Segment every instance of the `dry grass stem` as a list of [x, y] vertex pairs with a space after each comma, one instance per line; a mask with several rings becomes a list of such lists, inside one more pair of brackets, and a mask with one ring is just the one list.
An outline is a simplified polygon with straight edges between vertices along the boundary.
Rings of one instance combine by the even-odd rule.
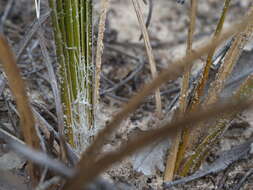
[[[208, 93], [208, 96], [206, 102], [205, 100], [205, 105], [207, 105], [211, 104], [217, 100], [220, 93], [224, 87], [226, 80], [231, 73], [233, 69], [235, 64], [237, 63], [238, 59], [242, 52], [244, 47], [248, 41], [252, 39], [253, 33], [253, 20], [251, 20], [248, 24], [244, 31], [243, 31], [239, 33], [235, 36], [231, 46], [226, 55], [224, 59], [224, 62], [218, 72], [215, 80], [211, 85], [211, 87]], [[253, 14], [253, 6], [249, 9], [249, 14]]]
[[[206, 63], [204, 67], [204, 70], [200, 79], [198, 82], [196, 89], [194, 93], [193, 98], [190, 103], [189, 110], [193, 110], [197, 108], [200, 104], [200, 100], [203, 95], [204, 91], [208, 78], [212, 62], [212, 59], [216, 49], [216, 47], [214, 47], [209, 50]], [[179, 148], [177, 165], [179, 166], [184, 157], [186, 153], [186, 151], [190, 151], [194, 147], [192, 141], [195, 140], [199, 132], [197, 128], [195, 128], [194, 131], [190, 131], [187, 129], [184, 130], [182, 134], [182, 143], [181, 143]], [[228, 10], [230, 2], [230, 0], [226, 0], [224, 4], [223, 10], [221, 14], [220, 18], [215, 31], [214, 33], [213, 40], [217, 39], [220, 35], [223, 28], [224, 23]]]
[[[152, 50], [148, 33], [146, 26], [144, 22], [143, 15], [141, 9], [140, 4], [138, 0], [132, 0], [132, 1], [136, 14], [141, 30], [145, 45], [151, 70], [151, 72], [153, 79], [157, 77], [157, 72], [156, 65], [154, 57]], [[159, 116], [161, 116], [162, 112], [161, 100], [160, 91], [158, 87], [155, 93], [156, 107], [158, 117]]]
[[94, 97], [94, 105], [96, 111], [96, 106], [99, 102], [99, 96], [100, 78], [102, 61], [102, 57], [104, 45], [103, 41], [104, 39], [104, 35], [106, 18], [109, 4], [109, 0], [101, 0], [101, 10], [99, 22], [98, 29], [97, 45], [96, 50], [96, 61], [95, 78]]
[[17, 63], [21, 57], [22, 54], [29, 43], [34, 35], [36, 33], [40, 26], [40, 24], [44, 23], [46, 21], [50, 14], [50, 12], [48, 12], [46, 13], [39, 18], [39, 20], [36, 19], [33, 23], [29, 30], [26, 34], [25, 36], [20, 43], [20, 44], [17, 49], [17, 53], [16, 57]]
[[[176, 171], [177, 171], [183, 155], [178, 155], [179, 143], [180, 145], [182, 132], [179, 129], [178, 134], [177, 134], [171, 138], [171, 144], [169, 154], [167, 159], [165, 172], [164, 175], [164, 180], [167, 181], [171, 181], [175, 172]], [[181, 88], [179, 100], [179, 106], [178, 110], [175, 114], [181, 115], [185, 113], [186, 109], [187, 109], [188, 99], [189, 82], [190, 78], [191, 64], [187, 64], [184, 71]], [[192, 52], [192, 48], [193, 38], [195, 27], [196, 22], [197, 4], [197, 0], [191, 0], [190, 14], [189, 17], [190, 21], [189, 24], [188, 33], [187, 44], [186, 55], [188, 55]], [[175, 116], [178, 117], [177, 115]]]
[[57, 119], [58, 121], [58, 127], [60, 143], [61, 153], [61, 159], [65, 161], [67, 161], [67, 159], [65, 147], [65, 141], [66, 143], [64, 136], [64, 117], [61, 99], [59, 89], [57, 83], [57, 81], [53, 67], [52, 62], [50, 58], [49, 53], [46, 46], [46, 39], [45, 41], [42, 26], [38, 32], [39, 36], [39, 42], [41, 49], [42, 54], [47, 68], [48, 74], [50, 80], [50, 84], [53, 92], [55, 102]]
[[[0, 36], [0, 60], [2, 64], [5, 73], [7, 77], [8, 83], [9, 81], [9, 86], [16, 100], [18, 112], [19, 112], [20, 119], [20, 123], [22, 134], [24, 137], [25, 142], [31, 147], [35, 149], [39, 149], [39, 139], [37, 136], [35, 128], [35, 121], [33, 115], [28, 98], [26, 92], [26, 88], [24, 82], [21, 77], [19, 69], [17, 66], [14, 56], [11, 50], [11, 49], [6, 41], [3, 36]], [[30, 176], [32, 180], [33, 185], [34, 185], [38, 182], [39, 176], [39, 170], [33, 164], [29, 163], [28, 170]]]
[[[203, 73], [199, 84], [198, 85], [195, 95], [194, 100], [192, 100], [197, 102], [196, 103], [197, 105], [199, 102], [200, 97], [203, 96], [204, 89], [208, 79], [209, 72], [211, 67], [213, 55], [214, 55], [216, 48], [212, 48], [214, 49], [210, 49], [210, 50], [207, 57], [206, 65], [205, 65]], [[229, 7], [230, 1], [232, 0], [225, 0], [224, 7], [220, 18], [218, 23], [213, 37], [214, 39], [218, 37], [220, 34], [223, 28], [224, 23]]]

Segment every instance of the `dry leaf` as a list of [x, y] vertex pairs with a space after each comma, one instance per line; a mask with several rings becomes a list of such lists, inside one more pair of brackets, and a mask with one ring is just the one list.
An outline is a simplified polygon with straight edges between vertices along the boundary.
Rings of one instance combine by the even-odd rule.
[[141, 151], [135, 154], [131, 157], [131, 162], [133, 166], [134, 170], [138, 171], [136, 172], [141, 172], [145, 175], [154, 175], [156, 170], [157, 169], [163, 172], [165, 168], [164, 161], [165, 156], [168, 148], [169, 142], [167, 139], [161, 142], [161, 141], [154, 142], [151, 146], [149, 146], [147, 147]]

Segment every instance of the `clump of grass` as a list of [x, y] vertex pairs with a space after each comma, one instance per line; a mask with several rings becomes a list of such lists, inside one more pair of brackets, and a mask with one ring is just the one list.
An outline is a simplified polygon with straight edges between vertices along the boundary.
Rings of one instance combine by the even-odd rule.
[[[200, 79], [199, 80], [195, 91], [193, 97], [190, 101], [190, 106], [185, 109], [189, 110], [193, 110], [197, 108], [200, 104], [200, 100], [203, 95], [205, 86], [207, 83], [208, 77], [212, 62], [212, 59], [216, 48], [213, 48], [209, 50], [207, 57], [206, 63]], [[178, 149], [176, 165], [177, 165], [175, 173], [176, 172], [178, 172], [179, 166], [179, 165], [183, 164], [181, 163], [185, 156], [186, 152], [191, 151], [191, 147], [193, 147], [193, 141], [198, 135], [198, 129], [194, 129], [194, 131], [190, 131], [186, 129], [182, 132], [182, 135], [179, 148]], [[222, 31], [223, 26], [230, 2], [230, 0], [226, 0], [224, 4], [224, 7], [220, 18], [215, 31], [214, 34], [213, 39], [215, 39], [219, 36], [221, 31]]]
[[87, 137], [88, 131], [92, 128], [94, 123], [93, 104], [93, 84], [92, 86], [94, 68], [92, 60], [92, 0], [83, 1], [73, 0], [74, 1], [64, 0], [49, 0], [49, 3], [52, 10], [52, 17], [54, 32], [56, 46], [57, 58], [59, 65], [59, 72], [58, 72], [60, 84], [61, 98], [64, 106], [65, 124], [65, 135], [69, 143], [79, 151], [82, 151], [85, 146], [88, 142]]
[[[165, 180], [172, 180], [172, 176], [177, 173], [182, 176], [184, 176], [191, 172], [195, 171], [200, 165], [208, 153], [213, 144], [218, 140], [227, 128], [228, 124], [234, 118], [235, 114], [218, 117], [215, 124], [203, 122], [199, 124], [192, 130], [186, 128], [183, 132], [181, 138], [178, 134], [177, 139], [173, 139], [173, 145], [177, 144], [176, 148], [172, 145], [173, 151], [169, 154], [173, 156], [173, 161], [169, 156], [167, 163], [167, 169], [165, 173]], [[207, 56], [207, 60], [201, 77], [198, 82], [197, 86], [192, 99], [190, 99], [189, 106], [184, 110], [191, 111], [196, 109], [199, 107], [205, 107], [218, 101], [220, 93], [224, 87], [226, 81], [238, 59], [241, 52], [246, 43], [252, 36], [252, 23], [249, 23], [247, 27], [242, 31], [237, 33], [234, 37], [232, 44], [225, 57], [224, 62], [219, 69], [215, 79], [208, 90], [207, 96], [203, 98], [205, 88], [207, 83], [214, 53], [217, 47], [211, 48]], [[230, 0], [225, 0], [224, 7], [219, 22], [217, 25], [213, 38], [214, 40], [220, 36], [225, 18], [229, 8]], [[181, 92], [187, 93], [185, 85], [182, 85]], [[210, 130], [206, 130], [206, 125], [214, 125]], [[183, 102], [181, 100], [179, 107], [182, 111]], [[252, 7], [248, 13], [252, 15]], [[238, 91], [236, 96], [243, 92]], [[169, 169], [175, 167], [175, 170]], [[203, 102], [199, 101], [204, 98]], [[169, 164], [177, 162], [171, 165]]]

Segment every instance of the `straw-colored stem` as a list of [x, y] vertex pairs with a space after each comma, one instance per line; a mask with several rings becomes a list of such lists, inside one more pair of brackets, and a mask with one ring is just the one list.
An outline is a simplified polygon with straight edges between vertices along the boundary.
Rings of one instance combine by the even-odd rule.
[[[151, 45], [150, 40], [146, 26], [144, 22], [144, 20], [143, 15], [141, 10], [139, 1], [137, 0], [132, 0], [132, 1], [136, 14], [141, 30], [143, 36], [144, 42], [146, 49], [150, 66], [152, 77], [155, 78], [157, 77], [157, 72], [156, 65]], [[162, 108], [161, 101], [160, 92], [159, 88], [158, 88], [155, 93], [156, 109], [158, 117], [159, 116], [161, 116], [162, 112]]]
[[[207, 61], [203, 71], [202, 76], [199, 82], [195, 92], [193, 98], [190, 103], [189, 110], [195, 110], [199, 106], [201, 97], [203, 96], [204, 89], [207, 82], [212, 61], [212, 58], [216, 48], [212, 48], [209, 52], [207, 57]], [[182, 142], [180, 145], [178, 154], [180, 158], [178, 165], [183, 163], [181, 163], [181, 162], [186, 153], [186, 151], [190, 152], [194, 145], [193, 141], [195, 141], [198, 136], [198, 128], [196, 128], [192, 131], [191, 131], [186, 128], [183, 132], [182, 135]], [[215, 31], [213, 39], [215, 40], [219, 37], [222, 30], [226, 15], [227, 15], [229, 4], [231, 0], [226, 0], [224, 6], [223, 10]]]
[[[102, 62], [102, 57], [104, 45], [103, 40], [104, 42], [104, 35], [106, 18], [109, 4], [109, 0], [102, 0], [101, 3], [101, 11], [99, 20], [98, 31], [97, 43], [96, 52], [96, 66], [95, 79], [94, 98], [94, 105], [97, 105], [99, 102], [99, 93], [100, 81], [100, 77]], [[97, 109], [98, 108], [95, 108], [95, 112]]]
[[[40, 149], [39, 141], [40, 142], [35, 129], [35, 120], [33, 115], [28, 97], [26, 91], [26, 87], [24, 82], [21, 76], [20, 71], [17, 65], [13, 54], [10, 47], [4, 37], [0, 35], [0, 62], [6, 75], [9, 85], [9, 86], [16, 101], [18, 113], [19, 113], [21, 131], [24, 138], [25, 143], [29, 146], [35, 149]], [[31, 181], [34, 186], [38, 184], [40, 172], [37, 166], [29, 162], [28, 167], [28, 172], [31, 178]]]
[[[220, 93], [224, 87], [225, 83], [232, 71], [244, 47], [249, 40], [252, 39], [253, 33], [253, 21], [251, 21], [245, 29], [245, 30], [235, 36], [231, 46], [224, 59], [224, 62], [220, 68], [213, 83], [211, 85], [206, 99], [203, 105], [205, 107], [212, 104], [218, 100]], [[193, 168], [196, 169], [196, 165], [199, 166], [205, 157], [205, 149], [206, 149], [205, 145], [212, 146], [212, 145], [220, 135], [218, 134], [222, 134], [226, 129], [226, 124], [227, 120], [231, 120], [233, 115], [231, 116], [227, 116], [216, 123], [215, 127], [211, 127], [210, 130], [204, 130], [206, 123], [201, 123], [196, 127], [198, 130], [198, 134], [194, 133], [194, 139], [198, 139], [201, 137], [206, 136], [205, 140], [200, 144], [204, 145], [198, 145], [196, 151], [193, 151], [194, 153], [187, 161], [184, 165], [183, 169], [180, 173], [184, 176], [192, 170]], [[253, 14], [253, 7], [250, 8], [249, 14]], [[240, 91], [236, 93], [240, 95]], [[196, 141], [193, 143], [197, 145]], [[200, 154], [204, 153], [203, 156]]]
[[[165, 181], [169, 181], [173, 180], [174, 173], [178, 170], [180, 162], [181, 162], [183, 155], [177, 150], [179, 150], [179, 146], [181, 139], [181, 129], [176, 135], [171, 138], [172, 143], [170, 147], [169, 155], [167, 159], [166, 167], [165, 171], [164, 178]], [[175, 113], [177, 117], [182, 115], [186, 111], [188, 102], [187, 103], [188, 98], [189, 82], [190, 76], [191, 64], [189, 64], [185, 67], [184, 71], [181, 88], [179, 100], [179, 108], [178, 112]], [[195, 27], [196, 20], [197, 4], [197, 0], [191, 0], [191, 4], [189, 18], [190, 19], [188, 31], [187, 45], [186, 54], [188, 55], [191, 53], [192, 49], [193, 38]]]

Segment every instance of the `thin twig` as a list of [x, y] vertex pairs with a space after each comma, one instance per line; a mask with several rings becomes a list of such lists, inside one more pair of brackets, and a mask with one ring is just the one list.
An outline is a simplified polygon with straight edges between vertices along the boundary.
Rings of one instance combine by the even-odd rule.
[[126, 77], [126, 78], [122, 80], [118, 83], [116, 84], [111, 88], [104, 90], [100, 93], [103, 95], [107, 93], [109, 93], [118, 89], [124, 85], [136, 76], [136, 74], [138, 74], [142, 69], [144, 65], [144, 61], [140, 61], [140, 64], [137, 65], [135, 69], [131, 72], [131, 74]]
[[[39, 125], [42, 129], [40, 130], [44, 131], [45, 130], [41, 127], [44, 126], [48, 129], [48, 131], [52, 132], [57, 140], [59, 141], [59, 133], [55, 131], [55, 129], [41, 116], [39, 112], [38, 112], [34, 109], [33, 108], [33, 112], [36, 118], [41, 125]], [[69, 159], [68, 159], [72, 165], [75, 165], [78, 161], [80, 159], [79, 157], [74, 151], [71, 146], [67, 143], [66, 144], [66, 149], [68, 154], [67, 155]]]
[[44, 168], [41, 175], [39, 183], [39, 185], [43, 183], [45, 181], [48, 171], [48, 167], [44, 167]]
[[[144, 3], [149, 5], [148, 15], [146, 19], [145, 25], [148, 30], [148, 26], [149, 27], [151, 21], [153, 10], [153, 0], [149, 0], [149, 3], [146, 2], [146, 0], [143, 0]], [[143, 37], [142, 33], [139, 38], [139, 40], [142, 40]]]
[[63, 160], [66, 160], [66, 155], [65, 144], [66, 142], [64, 138], [64, 117], [60, 94], [59, 89], [57, 84], [57, 80], [55, 74], [52, 64], [52, 62], [50, 58], [49, 53], [46, 46], [46, 41], [44, 37], [43, 30], [40, 20], [37, 21], [39, 21], [38, 25], [39, 25], [40, 30], [38, 30], [39, 40], [39, 42], [44, 60], [47, 68], [51, 86], [53, 92], [56, 109], [56, 111], [58, 122], [59, 137], [61, 150], [61, 156]]
[[106, 44], [105, 47], [107, 50], [111, 50], [116, 52], [122, 54], [122, 55], [132, 59], [136, 61], [140, 61], [140, 57], [139, 59], [138, 57], [128, 53], [126, 51], [120, 50], [120, 49], [113, 46], [109, 44]]
[[11, 102], [7, 100], [6, 94], [5, 96], [3, 93], [4, 100], [8, 110], [8, 116], [13, 129], [14, 129], [15, 133], [16, 136], [20, 137], [21, 131], [19, 125], [18, 127], [15, 121], [14, 123], [14, 118], [12, 114], [14, 113], [11, 111], [11, 107], [13, 106], [14, 107], [12, 104], [11, 106]]
[[63, 176], [68, 177], [72, 177], [74, 174], [75, 173], [73, 169], [67, 167], [62, 163], [53, 158], [49, 157], [49, 156], [42, 152], [37, 151], [19, 143], [13, 142], [8, 143], [9, 147], [13, 150], [21, 155], [25, 156], [26, 158], [39, 165], [48, 167], [48, 169], [52, 170]]
[[0, 96], [2, 96], [4, 90], [6, 85], [6, 81], [4, 77], [2, 76], [4, 75], [0, 75]]
[[0, 123], [0, 128], [1, 126], [0, 131], [0, 139], [4, 141], [5, 142], [11, 142], [13, 141], [19, 143], [24, 144], [24, 142], [17, 138], [17, 137], [10, 133], [6, 130], [5, 131], [5, 127], [4, 125]]
[[1, 128], [0, 129], [0, 139], [4, 140], [10, 147], [10, 148], [24, 156], [30, 160], [42, 166], [45, 166], [57, 172], [63, 176], [71, 177], [74, 173], [74, 171], [66, 166], [60, 162], [48, 156], [44, 153], [43, 152], [39, 152], [26, 146], [24, 142], [17, 138]]
[[[37, 135], [38, 136], [40, 141], [40, 145], [44, 153], [46, 154], [47, 152], [45, 141], [45, 140], [42, 135], [40, 131], [37, 123], [36, 122], [35, 127]], [[44, 165], [43, 170], [41, 173], [40, 180], [39, 179], [39, 184], [41, 184], [44, 180], [46, 176], [48, 169], [48, 168], [49, 167], [45, 166]]]
[[60, 183], [61, 179], [59, 176], [54, 176], [54, 177], [44, 182], [39, 184], [35, 189], [36, 190], [47, 190], [50, 186]]
[[[181, 139], [182, 132], [180, 130], [176, 135], [172, 137], [172, 143], [170, 147], [169, 155], [167, 159], [166, 168], [164, 175], [164, 180], [167, 181], [171, 181], [173, 178], [173, 176], [178, 169], [183, 155], [177, 154], [181, 152], [179, 152], [179, 146]], [[188, 64], [184, 71], [179, 99], [179, 106], [178, 110], [175, 115], [177, 118], [179, 114], [180, 115], [184, 114], [187, 108], [188, 104], [188, 100], [189, 84], [190, 80], [191, 64]], [[191, 0], [191, 5], [189, 18], [190, 20], [188, 31], [188, 33], [186, 55], [190, 55], [192, 51], [193, 37], [195, 29], [196, 20], [197, 4], [197, 0]]]
[[253, 169], [251, 168], [243, 177], [239, 182], [239, 183], [236, 184], [234, 188], [231, 189], [233, 190], [240, 190], [243, 185], [248, 178], [253, 174]]
[[16, 52], [17, 52], [17, 56], [16, 57], [17, 63], [21, 57], [22, 54], [29, 43], [36, 32], [38, 31], [39, 27], [39, 23], [41, 23], [41, 24], [45, 22], [49, 16], [50, 15], [50, 11], [48, 12], [47, 12], [43, 15], [42, 15], [38, 21], [37, 19], [33, 22], [32, 26], [29, 26], [29, 30], [28, 31], [25, 35], [24, 37], [19, 44], [19, 45]]
[[0, 26], [0, 33], [4, 33], [4, 28], [5, 22], [7, 18], [10, 13], [10, 11], [14, 5], [15, 3], [15, 1], [13, 0], [9, 0], [7, 6], [6, 5], [5, 10], [2, 16], [1, 15]]
[[[153, 79], [157, 77], [157, 72], [156, 65], [150, 42], [150, 41], [146, 26], [145, 25], [143, 19], [143, 15], [141, 9], [140, 4], [138, 0], [132, 0], [133, 5], [135, 10], [142, 33], [144, 40], [145, 45], [147, 54], [148, 56], [150, 67]], [[156, 107], [158, 116], [161, 116], [162, 112], [161, 100], [160, 91], [158, 87], [155, 93]]]
[[130, 100], [127, 98], [121, 97], [116, 95], [112, 93], [107, 93], [106, 96], [108, 96], [114, 99], [122, 102], [126, 102], [126, 103]]

